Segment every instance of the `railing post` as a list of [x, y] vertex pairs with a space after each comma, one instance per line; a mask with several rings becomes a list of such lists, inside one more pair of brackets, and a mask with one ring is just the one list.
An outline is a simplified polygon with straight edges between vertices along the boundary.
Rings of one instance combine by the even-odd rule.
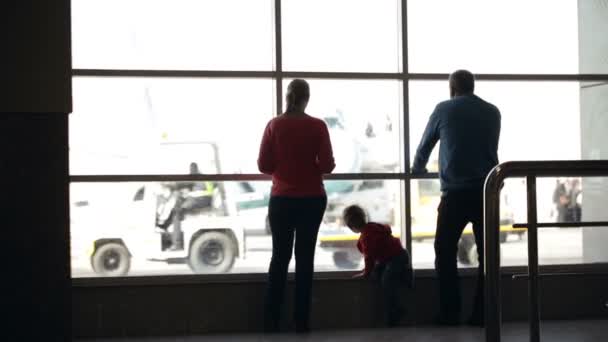
[[484, 262], [485, 292], [485, 323], [486, 327], [485, 332], [487, 342], [500, 342], [501, 336], [501, 311], [500, 276], [499, 220], [500, 206], [500, 186], [502, 179], [497, 174], [499, 169], [495, 168], [489, 175], [486, 181], [484, 191], [484, 254], [485, 258]]
[[532, 175], [527, 176], [527, 209], [528, 249], [528, 256], [529, 294], [529, 309], [530, 339], [531, 342], [540, 342], [540, 337], [539, 280], [538, 242], [537, 209], [536, 176]]
[[509, 177], [523, 177], [527, 178], [528, 232], [529, 278], [529, 297], [530, 341], [538, 342], [540, 337], [539, 271], [538, 258], [538, 237], [536, 177], [577, 176], [584, 176], [588, 177], [608, 175], [608, 160], [590, 161], [578, 161], [545, 161], [509, 162], [498, 165], [489, 174], [486, 179], [484, 191], [484, 254], [485, 266], [484, 270], [485, 282], [485, 308], [486, 342], [500, 342], [501, 336], [500, 246], [499, 235], [500, 205], [499, 201], [502, 182]]

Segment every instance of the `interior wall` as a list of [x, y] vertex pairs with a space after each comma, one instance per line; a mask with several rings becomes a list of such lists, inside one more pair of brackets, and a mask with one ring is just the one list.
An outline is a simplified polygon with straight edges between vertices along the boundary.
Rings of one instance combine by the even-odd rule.
[[2, 28], [2, 52], [0, 56], [0, 68], [2, 72], [2, 78], [0, 82], [0, 113], [10, 112], [25, 113], [70, 113], [72, 104], [71, 99], [71, 50], [70, 27], [70, 0], [43, 1], [27, 0], [20, 0], [4, 3], [0, 15], [0, 28]]
[[[579, 72], [583, 74], [608, 74], [608, 9], [608, 0], [578, 0], [579, 20]], [[580, 94], [581, 124], [581, 154], [583, 159], [608, 160], [608, 136], [606, 132], [608, 128], [608, 82], [582, 82]], [[608, 177], [603, 178], [583, 178], [583, 191], [582, 220], [587, 221], [607, 221], [606, 204], [608, 200]], [[602, 262], [608, 262], [608, 227], [603, 228], [584, 228], [583, 233], [583, 259], [585, 263]]]
[[3, 270], [2, 283], [3, 301], [0, 309], [2, 320], [2, 341], [71, 341], [69, 244], [68, 179], [68, 114], [71, 109], [70, 16], [70, 0], [42, 1], [22, 0], [3, 3], [0, 13], [0, 29], [2, 33], [0, 61], [0, 180], [2, 217], [1, 221], [3, 246], [2, 250]]
[[[73, 334], [77, 337], [114, 337], [192, 335], [211, 333], [260, 332], [262, 327], [262, 305], [265, 286], [263, 281], [238, 283], [217, 283], [170, 285], [88, 286], [81, 285], [73, 287]], [[373, 328], [382, 326], [382, 315], [378, 289], [371, 282], [349, 279], [315, 280], [313, 294], [312, 328], [316, 330]], [[583, 276], [564, 276], [541, 279], [541, 306], [543, 319], [608, 318], [608, 293], [604, 290], [608, 276], [588, 274]], [[417, 278], [415, 291], [406, 298], [408, 313], [402, 325], [431, 324], [437, 309], [436, 281], [433, 276]], [[512, 280], [511, 275], [504, 275], [503, 280], [503, 310], [504, 320], [526, 320], [528, 311], [526, 279]], [[475, 280], [473, 276], [463, 277], [463, 319], [470, 313]], [[286, 328], [290, 323], [291, 311], [288, 305], [284, 313]], [[293, 286], [291, 282], [287, 293], [293, 293]]]

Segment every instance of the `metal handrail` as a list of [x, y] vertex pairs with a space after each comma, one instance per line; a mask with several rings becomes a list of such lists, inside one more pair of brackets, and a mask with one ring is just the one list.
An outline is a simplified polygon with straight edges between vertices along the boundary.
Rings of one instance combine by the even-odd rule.
[[[530, 341], [536, 342], [540, 341], [540, 322], [538, 273], [538, 231], [536, 193], [536, 178], [541, 177], [595, 177], [608, 176], [608, 161], [548, 161], [506, 162], [495, 167], [488, 175], [485, 182], [484, 195], [484, 253], [485, 301], [485, 334], [487, 342], [501, 342], [501, 300], [500, 277], [500, 242], [499, 238], [500, 202], [500, 190], [505, 179], [515, 177], [526, 177], [527, 183], [527, 211], [528, 247], [529, 299]], [[583, 222], [582, 226], [589, 226], [590, 222]]]

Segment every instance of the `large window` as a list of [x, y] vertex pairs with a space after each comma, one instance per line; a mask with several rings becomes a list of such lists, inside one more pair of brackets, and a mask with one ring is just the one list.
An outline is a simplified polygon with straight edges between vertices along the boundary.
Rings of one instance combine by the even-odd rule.
[[[274, 110], [273, 79], [240, 78], [95, 77], [74, 77], [74, 112], [71, 118], [70, 136], [71, 162], [71, 174], [186, 174], [190, 163], [205, 158], [211, 160], [214, 155], [205, 151], [210, 143], [218, 149], [217, 165], [207, 162], [200, 163], [200, 172], [206, 174], [231, 173], [256, 173], [257, 143], [261, 138], [266, 122], [272, 118]], [[169, 151], [168, 145], [175, 145]]]
[[[581, 158], [580, 101], [580, 86], [579, 82], [513, 81], [477, 81], [476, 86], [476, 94], [497, 106], [501, 113], [501, 131], [499, 149], [499, 157], [501, 161], [514, 160], [573, 160]], [[446, 81], [411, 81], [409, 87], [410, 95], [411, 155], [415, 153], [428, 119], [437, 104], [448, 97], [448, 86]], [[437, 171], [438, 148], [431, 157], [430, 170]]]
[[[228, 181], [222, 182], [202, 181], [198, 182], [182, 182], [72, 183], [71, 190], [72, 274], [77, 277], [102, 276], [180, 274], [197, 273], [251, 273], [264, 272], [268, 267], [272, 248], [267, 213], [270, 190], [270, 182], [256, 181]], [[400, 194], [403, 188], [398, 180], [365, 179], [355, 180], [325, 181], [328, 204], [320, 231], [315, 263], [317, 271], [351, 270], [361, 266], [362, 258], [356, 250], [356, 236], [343, 225], [340, 214], [347, 205], [356, 204], [364, 206], [372, 220], [400, 228], [402, 206]], [[171, 251], [172, 233], [174, 227], [175, 203], [179, 201], [189, 201], [180, 221], [184, 241], [188, 241], [188, 251]], [[188, 197], [193, 187], [209, 190], [208, 195], [198, 197], [192, 202]], [[296, 264], [292, 260], [291, 271]]]
[[402, 66], [400, 57], [401, 45], [400, 2], [396, 0], [334, 0], [330, 1], [320, 0], [283, 0], [282, 4], [283, 46], [283, 70], [293, 71], [364, 72], [399, 72]]
[[272, 0], [181, 0], [176, 2], [168, 0], [76, 0], [72, 2], [73, 62], [74, 68], [104, 69], [208, 70], [271, 70], [274, 62], [273, 51]]
[[[306, 78], [312, 87], [308, 113], [324, 120], [329, 128], [339, 175], [326, 177], [328, 204], [319, 235], [315, 265], [318, 272], [359, 269], [363, 264], [356, 246], [357, 236], [345, 227], [339, 215], [349, 203], [363, 205], [373, 221], [389, 224], [405, 246], [410, 247], [415, 269], [433, 269], [435, 225], [441, 193], [438, 177], [438, 145], [431, 156], [428, 175], [411, 175], [410, 166], [430, 114], [439, 102], [449, 99], [447, 74], [463, 67], [477, 73], [476, 94], [500, 108], [502, 123], [499, 160], [608, 159], [605, 139], [608, 73], [606, 36], [605, 6], [596, 1], [556, 0], [513, 1], [461, 0], [192, 0], [173, 2], [165, 0], [76, 1], [72, 4], [74, 112], [70, 117], [70, 147], [72, 270], [73, 277], [238, 273], [259, 273], [267, 271], [272, 246], [267, 210], [271, 184], [269, 178], [258, 174], [256, 162], [260, 139], [267, 121], [283, 112], [287, 84], [294, 78]], [[538, 180], [538, 220], [556, 222], [606, 219], [600, 204], [605, 202], [606, 179], [547, 178]], [[545, 228], [538, 237], [541, 264], [566, 264], [608, 261], [602, 245], [608, 237], [597, 228]], [[526, 220], [526, 185], [523, 179], [507, 180], [501, 195], [501, 243], [503, 265], [520, 266], [527, 263], [527, 233], [512, 226]], [[460, 267], [474, 267], [477, 258], [469, 225], [460, 243], [458, 258]], [[175, 224], [181, 227], [183, 247], [172, 248]], [[176, 210], [178, 203], [186, 203], [187, 211]], [[198, 194], [196, 199], [188, 198], [191, 191]]]
[[[398, 172], [402, 170], [402, 154], [400, 150], [402, 107], [402, 92], [401, 83], [395, 80], [309, 79], [312, 95], [307, 110], [311, 115], [323, 118], [328, 125], [336, 159], [336, 172], [342, 173], [379, 172]], [[290, 80], [286, 79], [284, 85], [284, 93]]]
[[578, 72], [578, 33], [577, 0], [513, 0], [509, 1], [493, 0], [470, 0], [456, 1], [434, 0], [408, 0], [408, 34], [409, 72], [451, 73], [454, 69], [465, 68], [473, 70], [479, 73], [506, 73], [551, 74], [560, 73], [569, 74]]

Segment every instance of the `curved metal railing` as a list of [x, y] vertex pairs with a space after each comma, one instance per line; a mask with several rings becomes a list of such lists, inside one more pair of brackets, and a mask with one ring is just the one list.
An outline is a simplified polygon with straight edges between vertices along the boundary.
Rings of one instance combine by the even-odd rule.
[[484, 193], [484, 256], [485, 264], [484, 269], [486, 298], [485, 299], [485, 319], [486, 329], [485, 333], [487, 342], [501, 342], [501, 311], [499, 220], [500, 216], [500, 190], [505, 179], [516, 177], [525, 177], [527, 186], [527, 222], [516, 226], [528, 228], [528, 261], [530, 341], [535, 342], [540, 341], [540, 323], [538, 245], [538, 229], [546, 227], [608, 227], [608, 222], [541, 223], [537, 223], [536, 179], [540, 177], [595, 177], [608, 176], [608, 161], [577, 161], [549, 161], [507, 162], [496, 166], [489, 174], [486, 179]]

